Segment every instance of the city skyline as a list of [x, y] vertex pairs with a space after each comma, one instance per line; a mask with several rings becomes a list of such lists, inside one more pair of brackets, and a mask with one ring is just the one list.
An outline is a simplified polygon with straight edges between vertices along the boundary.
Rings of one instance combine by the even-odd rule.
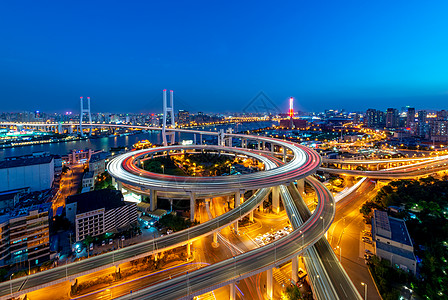
[[3, 4], [2, 26], [10, 29], [3, 34], [4, 47], [0, 50], [0, 78], [5, 111], [38, 110], [52, 112], [56, 102], [62, 111], [77, 111], [79, 96], [92, 96], [92, 111], [130, 112], [155, 111], [160, 109], [159, 97], [163, 88], [176, 90], [177, 107], [191, 111], [219, 111], [225, 106], [229, 111], [239, 111], [262, 90], [283, 110], [287, 108], [289, 96], [296, 97], [296, 110], [316, 111], [323, 107], [341, 107], [353, 111], [363, 111], [371, 107], [401, 107], [407, 105], [424, 109], [436, 109], [444, 104], [448, 97], [447, 80], [444, 75], [448, 62], [444, 54], [448, 49], [443, 29], [448, 25], [443, 13], [446, 3], [440, 2], [429, 5], [404, 2], [357, 3], [316, 5], [312, 4], [230, 4], [226, 6], [208, 3], [138, 4], [121, 8], [117, 3], [76, 5], [48, 2], [48, 6], [29, 2], [24, 8], [14, 3]]

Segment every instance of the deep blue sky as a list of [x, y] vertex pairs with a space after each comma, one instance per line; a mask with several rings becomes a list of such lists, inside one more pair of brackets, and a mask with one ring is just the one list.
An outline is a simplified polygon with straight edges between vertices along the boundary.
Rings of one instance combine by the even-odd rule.
[[448, 1], [294, 1], [290, 3], [273, 1], [247, 3], [237, 1], [1, 1], [0, 6], [0, 73], [1, 111], [39, 110], [44, 111], [79, 111], [79, 96], [92, 96], [92, 111], [129, 112], [161, 110], [161, 92], [162, 88], [175, 89], [176, 107], [197, 111], [240, 111], [260, 91], [264, 91], [280, 107], [286, 109], [288, 96], [294, 96], [305, 111], [318, 111], [328, 108], [345, 108], [349, 110], [363, 110], [369, 107], [382, 108], [410, 105], [418, 108], [448, 109]]

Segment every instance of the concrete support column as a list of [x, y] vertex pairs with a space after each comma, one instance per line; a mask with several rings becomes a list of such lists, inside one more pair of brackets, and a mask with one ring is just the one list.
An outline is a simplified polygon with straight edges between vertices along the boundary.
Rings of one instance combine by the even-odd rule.
[[279, 186], [276, 186], [272, 188], [272, 211], [277, 214], [277, 212], [278, 214], [280, 209], [279, 202]]
[[193, 222], [195, 219], [195, 194], [196, 193], [192, 192], [190, 194], [190, 220]]
[[229, 299], [232, 300], [236, 300], [236, 292], [235, 283], [232, 283], [228, 286], [230, 286], [230, 294]]
[[283, 148], [283, 162], [286, 162], [287, 154], [287, 150], [285, 146], [281, 147]]
[[250, 222], [253, 222], [254, 220], [254, 211], [252, 210], [249, 214], [249, 218]]
[[191, 253], [191, 245], [189, 241], [188, 240], [187, 247], [187, 256], [190, 257]]
[[241, 191], [239, 190], [238, 189], [235, 193], [235, 203], [234, 207], [237, 208], [241, 203]]
[[202, 139], [202, 134], [200, 134], [200, 145], [202, 145], [203, 144]]
[[213, 240], [212, 245], [213, 247], [217, 247], [219, 246], [217, 234], [218, 234], [218, 232], [214, 232], [213, 235]]
[[[237, 209], [239, 205], [240, 207], [241, 201], [241, 194], [240, 190], [237, 190], [235, 193], [234, 209]], [[238, 219], [234, 224], [234, 230], [237, 234], [238, 230]]]
[[157, 191], [152, 189], [150, 191], [150, 211], [155, 211], [157, 208]]
[[266, 287], [267, 289], [267, 298], [269, 299], [273, 299], [273, 269], [270, 269], [266, 271], [267, 281]]
[[297, 276], [298, 270], [298, 256], [294, 256], [292, 259], [292, 269], [291, 278], [294, 283], [296, 283], [298, 280], [298, 274]]
[[262, 141], [262, 150], [265, 150], [265, 145], [266, 147], [265, 142], [265, 141]]
[[272, 142], [271, 144], [271, 152], [274, 153], [275, 151], [274, 152], [275, 148], [274, 150], [275, 146]]
[[297, 188], [298, 190], [300, 195], [303, 196], [304, 194], [305, 189], [303, 188], [305, 188], [305, 184], [304, 179], [299, 179], [301, 180], [297, 180]]
[[196, 145], [196, 141], [197, 143], [196, 138], [196, 134], [194, 134], [193, 137], [194, 137], [193, 144]]
[[123, 187], [121, 182], [117, 181], [117, 190], [122, 191]]

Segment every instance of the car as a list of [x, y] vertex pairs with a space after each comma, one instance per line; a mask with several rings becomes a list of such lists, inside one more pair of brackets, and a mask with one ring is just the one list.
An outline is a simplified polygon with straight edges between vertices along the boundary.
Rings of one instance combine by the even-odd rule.
[[125, 239], [125, 237], [123, 236], [121, 236], [121, 241], [124, 241]]
[[93, 243], [90, 243], [90, 245], [89, 249], [92, 250], [93, 250]]
[[371, 255], [365, 254], [364, 257], [365, 260], [369, 261], [372, 257]]
[[102, 246], [105, 246], [106, 241], [104, 239], [102, 242]]
[[368, 249], [367, 249], [364, 251], [368, 254], [372, 254], [372, 252]]
[[110, 246], [113, 242], [113, 239], [109, 239], [109, 244]]

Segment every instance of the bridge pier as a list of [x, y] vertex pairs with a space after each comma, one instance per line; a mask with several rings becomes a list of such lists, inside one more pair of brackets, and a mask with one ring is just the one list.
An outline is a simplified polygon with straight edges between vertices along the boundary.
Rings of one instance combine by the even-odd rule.
[[236, 292], [235, 283], [232, 283], [229, 285], [230, 289], [230, 294], [229, 299], [232, 300], [236, 300]]
[[122, 193], [123, 187], [123, 186], [121, 182], [119, 181], [117, 181], [117, 190], [121, 191]]
[[215, 248], [219, 247], [218, 238], [217, 236], [218, 232], [214, 232], [213, 235], [213, 239], [212, 246]]
[[267, 297], [269, 299], [273, 299], [273, 269], [271, 268], [266, 271], [267, 281], [266, 287]]
[[272, 189], [272, 211], [277, 214], [278, 214], [280, 209], [279, 202], [279, 196], [280, 192], [279, 190], [279, 186], [274, 186]]
[[254, 221], [254, 211], [252, 210], [249, 214], [249, 221], [252, 222]]
[[190, 241], [188, 241], [187, 246], [187, 256], [190, 257], [191, 255], [191, 246]]
[[294, 283], [297, 283], [298, 279], [298, 256], [294, 256], [292, 259], [292, 265], [291, 278]]
[[287, 156], [287, 150], [285, 146], [282, 147], [283, 151], [283, 162], [286, 162]]
[[[241, 203], [241, 192], [242, 191], [238, 190], [235, 192], [234, 209], [237, 209], [238, 205], [239, 207]], [[238, 219], [234, 224], [234, 230], [237, 234], [238, 232]]]
[[194, 222], [195, 220], [195, 194], [194, 192], [190, 192], [190, 221]]
[[153, 189], [151, 189], [150, 192], [150, 211], [155, 211], [157, 208], [157, 191]]
[[303, 196], [305, 192], [305, 188], [304, 190], [305, 184], [304, 179], [299, 179], [301, 180], [297, 180], [297, 188], [299, 192], [300, 196]]

